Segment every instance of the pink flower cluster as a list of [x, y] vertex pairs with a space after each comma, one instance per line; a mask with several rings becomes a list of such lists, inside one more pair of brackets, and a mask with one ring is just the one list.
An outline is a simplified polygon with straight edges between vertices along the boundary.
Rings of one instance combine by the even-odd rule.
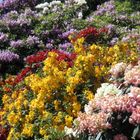
[[93, 100], [96, 102], [96, 106], [100, 109], [105, 112], [111, 113], [112, 112], [132, 112], [132, 110], [136, 107], [137, 103], [134, 99], [132, 99], [127, 95], [124, 95], [120, 96], [106, 96], [103, 98], [99, 100]]
[[125, 71], [124, 81], [125, 79], [125, 84], [132, 84], [136, 86], [140, 85], [140, 64], [138, 64], [138, 65], [134, 67], [130, 70], [129, 69], [126, 73]]
[[[102, 130], [104, 130], [108, 128], [111, 128], [111, 124], [108, 123], [107, 120], [111, 115], [114, 112], [124, 112], [132, 113], [129, 120], [131, 124], [140, 124], [140, 96], [138, 95], [137, 95], [140, 90], [140, 88], [137, 89], [132, 89], [131, 93], [131, 97], [130, 94], [129, 94], [117, 96], [115, 95], [111, 95], [105, 96], [99, 99], [100, 98], [94, 98], [89, 104], [85, 106], [85, 109], [86, 113], [79, 113], [77, 120], [78, 122], [78, 128], [80, 132], [87, 132], [87, 131], [91, 134], [96, 134]], [[118, 136], [117, 135], [114, 139], [116, 140], [116, 137], [120, 137]], [[97, 113], [96, 111], [98, 110], [99, 112]], [[89, 107], [89, 111], [88, 109]], [[118, 138], [117, 140], [119, 140]]]
[[128, 92], [129, 97], [134, 98], [136, 101], [136, 99], [140, 101], [140, 88], [138, 87], [131, 87], [131, 90], [129, 94]]
[[90, 115], [83, 113], [79, 113], [77, 120], [78, 122], [78, 130], [81, 132], [87, 132], [87, 131], [91, 134], [96, 134], [102, 130], [105, 129], [110, 128], [110, 124], [108, 122], [107, 124], [107, 119], [109, 116], [108, 114], [101, 112], [97, 114]]
[[130, 97], [134, 99], [134, 101], [135, 99], [138, 105], [137, 104], [136, 108], [133, 109], [132, 114], [130, 117], [129, 121], [131, 122], [129, 123], [136, 124], [140, 124], [140, 88], [138, 87], [133, 87], [132, 89], [131, 87], [131, 92], [127, 95]]
[[140, 106], [137, 106], [133, 111], [131, 116], [130, 117], [129, 122], [133, 124], [140, 124]]
[[[78, 128], [81, 133], [87, 132], [93, 135], [95, 135], [104, 130], [108, 129], [114, 129], [115, 131], [114, 126], [113, 124], [115, 120], [115, 123], [122, 121], [125, 116], [129, 117], [126, 124], [135, 125], [140, 124], [140, 86], [139, 88], [140, 82], [140, 64], [138, 61], [137, 65], [131, 64], [127, 66], [125, 63], [120, 63], [114, 66], [110, 71], [112, 75], [113, 79], [114, 78], [113, 82], [114, 83], [109, 85], [114, 85], [119, 82], [119, 88], [117, 85], [118, 91], [116, 89], [116, 94], [109, 94], [113, 92], [114, 88], [110, 88], [106, 91], [109, 92], [109, 93], [104, 95], [105, 96], [100, 96], [100, 98], [96, 95], [100, 93], [97, 92], [96, 94], [94, 98], [86, 105], [85, 106], [85, 113], [79, 113], [78, 118], [76, 119], [78, 122]], [[118, 134], [114, 136], [113, 140], [128, 140], [128, 138], [122, 134]], [[101, 88], [103, 89], [99, 92], [105, 92], [107, 88]], [[120, 78], [122, 79], [124, 76], [124, 80], [117, 80]], [[118, 94], [120, 89], [122, 94]], [[120, 116], [116, 116], [119, 112]]]
[[127, 66], [127, 64], [122, 62], [117, 64], [111, 68], [110, 72], [114, 78], [118, 78], [119, 76], [123, 75], [125, 70]]

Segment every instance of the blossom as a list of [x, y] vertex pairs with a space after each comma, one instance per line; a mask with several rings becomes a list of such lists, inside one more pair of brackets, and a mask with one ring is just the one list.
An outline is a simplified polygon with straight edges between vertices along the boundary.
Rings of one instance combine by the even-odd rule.
[[125, 83], [128, 84], [132, 84], [136, 86], [140, 84], [140, 65], [138, 65], [132, 68], [132, 69], [125, 72], [125, 77], [124, 75]]
[[140, 122], [140, 106], [138, 106], [133, 110], [132, 114], [129, 119], [129, 122], [133, 124], [139, 124]]
[[18, 60], [19, 59], [19, 55], [16, 54], [8, 50], [3, 50], [1, 51], [0, 52], [0, 61], [3, 62], [11, 62], [15, 60]]
[[67, 127], [71, 127], [72, 125], [73, 117], [67, 115], [66, 117], [65, 115], [65, 119], [66, 125]]
[[118, 41], [119, 39], [117, 37], [113, 38], [110, 42], [110, 45], [115, 45]]
[[109, 112], [133, 112], [131, 111], [135, 108], [134, 107], [139, 103], [134, 100], [131, 100], [131, 99], [128, 95], [118, 96], [113, 95], [115, 96], [109, 95], [111, 96], [107, 96], [103, 98], [99, 101], [97, 100], [95, 100], [96, 104], [100, 109], [101, 107], [101, 110]]
[[65, 50], [67, 50], [73, 48], [72, 44], [70, 43], [66, 43], [62, 44], [59, 44], [59, 48]]
[[41, 43], [40, 42], [38, 37], [34, 36], [29, 36], [26, 41], [27, 44], [31, 46], [37, 44]]
[[50, 3], [46, 2], [44, 3], [43, 3], [36, 5], [37, 10], [38, 9], [42, 9], [49, 6], [49, 4]]
[[72, 136], [76, 137], [78, 133], [78, 131], [73, 129], [74, 128], [70, 128], [66, 126], [64, 127], [65, 135], [68, 136]]
[[16, 77], [14, 81], [15, 84], [16, 82], [16, 84], [22, 81], [25, 76], [27, 76], [28, 73], [31, 72], [31, 68], [29, 67], [27, 67], [23, 69]]
[[54, 1], [50, 2], [50, 7], [52, 7], [52, 6], [61, 4], [61, 1], [57, 0], [52, 0]]
[[18, 40], [16, 41], [11, 41], [10, 44], [11, 47], [16, 48], [23, 47], [24, 43], [24, 41], [22, 40]]
[[30, 124], [25, 124], [24, 129], [23, 127], [22, 135], [24, 136], [28, 136], [29, 137], [33, 136], [33, 124], [28, 123]]
[[6, 42], [8, 39], [8, 35], [1, 32], [0, 33], [0, 42]]
[[63, 39], [68, 39], [68, 36], [72, 34], [72, 33], [76, 31], [75, 29], [70, 29], [70, 30], [63, 33], [58, 36]]
[[99, 112], [101, 113], [90, 115], [88, 115], [83, 113], [79, 113], [78, 118], [76, 120], [78, 123], [78, 131], [81, 132], [87, 132], [94, 135], [101, 131], [110, 127], [110, 126], [107, 122], [107, 117], [108, 119], [109, 115], [102, 112]]
[[45, 61], [46, 56], [47, 58], [48, 51], [46, 50], [42, 51], [39, 51], [37, 54], [28, 56], [25, 58], [25, 63], [26, 61], [27, 65], [33, 65], [31, 64], [42, 62], [44, 59]]
[[86, 1], [84, 0], [73, 0], [80, 5], [85, 4], [86, 4]]
[[138, 87], [131, 87], [130, 93], [128, 93], [129, 96], [135, 99], [135, 98], [139, 99], [140, 92], [140, 88]]
[[102, 4], [103, 5], [98, 5], [97, 8], [96, 12], [95, 10], [95, 15], [97, 15], [101, 16], [105, 14], [114, 15], [115, 11], [115, 9], [114, 0], [110, 0], [112, 1], [108, 1]]
[[92, 101], [89, 101], [88, 106], [87, 103], [84, 107], [84, 110], [86, 114], [91, 115], [92, 115], [94, 111], [93, 112], [94, 108], [93, 106], [94, 106]]
[[101, 87], [97, 89], [97, 93], [95, 95], [96, 98], [100, 98], [104, 96], [111, 95], [117, 95], [121, 94], [122, 91], [118, 89], [115, 85], [107, 83], [103, 83], [102, 85], [101, 83]]
[[117, 78], [118, 78], [118, 77], [123, 75], [127, 65], [125, 65], [127, 64], [122, 62], [120, 63], [115, 64], [117, 65], [112, 66], [112, 67], [110, 70], [111, 75], [112, 73], [112, 77]]

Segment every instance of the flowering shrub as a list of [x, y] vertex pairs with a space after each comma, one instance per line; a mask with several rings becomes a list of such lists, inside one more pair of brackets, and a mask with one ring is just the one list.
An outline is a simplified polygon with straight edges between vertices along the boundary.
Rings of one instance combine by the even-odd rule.
[[[114, 140], [123, 139], [123, 140], [132, 139], [134, 138], [139, 139], [139, 126], [140, 122], [139, 113], [139, 101], [140, 87], [139, 89], [140, 84], [139, 80], [140, 72], [138, 74], [137, 72], [140, 68], [140, 64], [139, 62], [136, 64], [127, 65], [124, 63], [119, 63], [114, 66], [110, 71], [112, 75], [113, 76], [111, 80], [114, 84], [105, 84], [100, 88], [97, 91], [94, 98], [87, 104], [89, 105], [85, 105], [85, 113], [79, 113], [77, 120], [76, 118], [77, 124], [77, 128], [79, 131], [79, 133], [83, 133], [82, 138], [86, 137], [86, 135], [96, 138], [101, 139], [101, 138], [105, 139], [109, 139], [110, 138]], [[137, 84], [130, 82], [129, 81], [126, 77], [126, 75], [130, 78], [136, 77], [136, 80], [135, 78]], [[113, 85], [114, 89], [110, 90], [110, 89]], [[137, 78], [135, 75], [135, 73], [137, 73]], [[131, 75], [127, 74], [131, 72]], [[135, 68], [135, 72], [133, 71]], [[115, 94], [113, 93], [115, 90]], [[105, 94], [102, 93], [105, 92]], [[105, 87], [103, 86], [106, 85]]]
[[[84, 140], [88, 139], [105, 140], [115, 140], [140, 139], [140, 129], [139, 131], [140, 117], [139, 97], [140, 89], [140, 44], [139, 27], [140, 21], [139, 2], [135, 0], [135, 2], [128, 0], [121, 1], [117, 0], [60, 0], [5, 0], [0, 5], [0, 139], [15, 140], [17, 139], [26, 140], [32, 139], [37, 140], [52, 140], [69, 139]], [[15, 74], [14, 76], [7, 74]]]
[[[34, 73], [38, 71], [40, 70], [38, 69], [41, 69], [43, 65], [43, 62], [47, 57], [49, 51], [47, 50], [42, 51], [37, 52], [37, 54], [32, 55], [28, 56], [25, 60], [26, 66], [16, 77], [15, 80], [15, 84], [16, 84], [23, 80], [25, 76], [26, 77], [29, 74]], [[61, 51], [56, 50], [52, 50], [52, 51], [57, 53], [58, 55], [57, 59], [60, 60], [58, 61], [64, 60], [68, 62], [68, 66], [71, 67], [73, 64], [73, 59], [75, 58], [76, 54], [72, 53], [71, 54], [67, 54]]]
[[[140, 21], [139, 14], [139, 10], [138, 12], [139, 6], [139, 2], [137, 1], [134, 2], [130, 0], [126, 1], [113, 0], [109, 0], [100, 5], [97, 6], [97, 10], [91, 12], [89, 16], [87, 16], [87, 21], [94, 25], [94, 26], [101, 27], [106, 26], [110, 29], [112, 35], [110, 39], [109, 41], [108, 39], [108, 44], [113, 44], [113, 45], [124, 37], [125, 38], [126, 36], [131, 34], [132, 35], [139, 34], [139, 28], [138, 26]], [[130, 41], [132, 40], [130, 39], [129, 39]]]
[[[29, 67], [34, 68], [34, 64], [38, 64], [43, 61], [43, 66], [34, 73], [29, 73], [29, 75], [24, 78], [26, 79], [15, 86], [13, 91], [3, 95], [3, 109], [1, 112], [2, 118], [1, 125], [10, 127], [10, 131], [7, 139], [17, 138], [33, 138], [56, 139], [61, 137], [59, 136], [64, 136], [64, 129], [66, 125], [70, 129], [72, 126], [73, 120], [77, 115], [79, 111], [83, 110], [83, 106], [90, 100], [94, 97], [95, 92], [102, 82], [106, 81], [105, 77], [107, 77], [107, 71], [114, 62], [114, 64], [120, 60], [129, 61], [133, 61], [137, 59], [137, 53], [135, 47], [128, 44], [120, 44], [113, 47], [102, 47], [94, 44], [89, 46], [88, 47], [84, 46], [84, 38], [81, 38], [73, 43], [76, 55], [68, 54], [63, 53], [58, 51], [52, 51], [40, 52], [27, 58], [26, 61]], [[104, 123], [104, 128], [109, 127], [109, 126], [105, 124], [104, 118], [109, 118], [105, 113], [102, 113], [93, 118], [99, 120]], [[114, 85], [109, 85], [108, 90], [101, 94], [107, 95], [107, 91], [115, 90], [113, 95], [116, 95], [119, 90]], [[125, 97], [119, 102], [123, 105], [122, 100], [126, 101]], [[53, 133], [58, 134], [54, 137]], [[25, 73], [31, 69], [27, 69]], [[118, 96], [116, 100], [117, 102], [119, 97]], [[107, 103], [113, 103], [110, 98], [111, 102]], [[98, 92], [102, 92], [99, 89]], [[57, 135], [60, 133], [62, 135]], [[88, 119], [92, 120], [92, 118]], [[129, 60], [128, 57], [129, 54]]]
[[[73, 51], [73, 46], [68, 39], [68, 35], [76, 31], [77, 33], [77, 37], [85, 37], [87, 42], [91, 44], [94, 43], [114, 46], [113, 45], [120, 40], [132, 40], [132, 37], [127, 37], [129, 36], [136, 35], [136, 32], [139, 36], [139, 31], [138, 27], [139, 23], [139, 12], [131, 7], [131, 2], [123, 2], [125, 8], [120, 8], [120, 2], [111, 0], [104, 3], [104, 1], [87, 1], [87, 3], [83, 0], [84, 1], [67, 1], [63, 2], [59, 1], [49, 1], [42, 3], [40, 3], [44, 1], [35, 1], [23, 0], [19, 5], [19, 0], [12, 0], [14, 1], [5, 0], [2, 6], [2, 15], [0, 19], [0, 40], [1, 50], [8, 50], [19, 55], [20, 59], [18, 63], [19, 67], [15, 70], [16, 65], [15, 65], [13, 60], [8, 66], [10, 70], [5, 73], [15, 74], [23, 68], [24, 64], [23, 59], [29, 55], [35, 53], [40, 50], [49, 49], [56, 49], [69, 52]], [[97, 3], [94, 5], [98, 8], [94, 11], [88, 11], [87, 4], [89, 4], [90, 2]], [[121, 13], [120, 9], [123, 9], [124, 12], [129, 12], [125, 15]], [[137, 38], [135, 43], [139, 44], [139, 39]], [[82, 29], [86, 27], [87, 28], [81, 31], [77, 31]], [[98, 6], [96, 5], [102, 3], [104, 4]], [[95, 28], [95, 26], [100, 28], [102, 29]]]
[[85, 39], [85, 43], [90, 44], [96, 43], [100, 44], [104, 44], [108, 41], [105, 40], [109, 40], [109, 32], [108, 28], [103, 27], [103, 28], [98, 29], [94, 27], [90, 26], [92, 27], [88, 27], [78, 32], [73, 32], [75, 33], [71, 34], [71, 39], [74, 43], [77, 39], [84, 37]]
[[[82, 5], [78, 4], [71, 5], [71, 1], [70, 3], [67, 2], [63, 3], [60, 1], [54, 1], [49, 3], [50, 7], [49, 8], [50, 12], [46, 13], [42, 13], [42, 11], [35, 8], [35, 5], [40, 3], [41, 1], [42, 0], [38, 1], [34, 0], [35, 1], [28, 1], [30, 0], [20, 2], [19, 0], [9, 1], [10, 0], [6, 0], [1, 4], [2, 14], [0, 18], [0, 46], [1, 44], [0, 50], [5, 51], [10, 51], [19, 55], [20, 60], [18, 63], [19, 67], [17, 68], [15, 72], [15, 67], [17, 67], [17, 65], [15, 64], [13, 59], [10, 60], [11, 64], [8, 64], [7, 68], [12, 69], [4, 72], [6, 73], [15, 74], [23, 68], [24, 64], [24, 63], [23, 59], [29, 55], [31, 55], [34, 53], [38, 52], [39, 50], [43, 50], [47, 48], [50, 49], [56, 49], [64, 51], [70, 52], [74, 49], [73, 48], [72, 44], [70, 43], [68, 39], [68, 35], [72, 33], [75, 29], [73, 29], [73, 23], [74, 19], [78, 19], [75, 17], [78, 17], [80, 11], [82, 14]], [[55, 8], [57, 4], [58, 2], [61, 6], [60, 10], [57, 8]], [[53, 10], [56, 9], [57, 13]]]
[[14, 60], [18, 60], [19, 58], [19, 56], [18, 55], [13, 53], [9, 51], [0, 51], [0, 61], [1, 63], [6, 62], [10, 62]]
[[23, 1], [17, 0], [4, 0], [4, 1], [0, 3], [0, 11], [1, 9], [3, 13], [4, 11], [4, 13], [9, 11], [12, 10], [21, 10], [27, 7], [34, 8], [36, 4], [40, 3], [42, 1], [40, 0], [31, 0], [33, 1], [27, 0], [21, 0]]

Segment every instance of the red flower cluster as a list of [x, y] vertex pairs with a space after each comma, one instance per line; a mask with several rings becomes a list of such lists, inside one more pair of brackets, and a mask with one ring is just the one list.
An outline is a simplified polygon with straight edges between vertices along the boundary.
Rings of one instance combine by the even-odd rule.
[[69, 67], [72, 67], [73, 63], [73, 61], [76, 57], [76, 54], [74, 53], [68, 54], [58, 51], [54, 51], [58, 53], [57, 61], [58, 59], [58, 61], [62, 61], [63, 60], [67, 62]]
[[[42, 63], [47, 57], [48, 52], [49, 52], [48, 50], [44, 50], [44, 51], [37, 52], [37, 54], [32, 55], [28, 56], [25, 60], [25, 62], [27, 65], [27, 67], [22, 70], [17, 76], [14, 81], [15, 85], [16, 84], [20, 82], [24, 79], [24, 77], [31, 73], [33, 73], [33, 71], [35, 72], [40, 66], [41, 68]], [[74, 60], [76, 56], [77, 55], [73, 53], [71, 54], [67, 54], [63, 52], [61, 52], [57, 50], [51, 50], [52, 52], [56, 52], [58, 55], [57, 60], [60, 61], [64, 60], [65, 61], [68, 63], [68, 67], [71, 67], [73, 64], [73, 60]]]
[[17, 76], [14, 81], [15, 85], [16, 84], [23, 80], [24, 77], [31, 72], [31, 67], [27, 67], [21, 71]]
[[85, 29], [80, 31], [77, 36], [77, 38], [85, 37], [89, 35], [92, 35], [97, 36], [98, 34], [98, 30], [94, 27], [89, 27]]
[[92, 36], [97, 37], [103, 33], [107, 33], [108, 31], [108, 29], [107, 28], [103, 28], [97, 29], [94, 27], [88, 27], [88, 28], [81, 30], [78, 34], [77, 32], [76, 36], [73, 36], [75, 37], [71, 40], [75, 42], [78, 38], [83, 38], [81, 37], [87, 38], [88, 36]]
[[48, 50], [44, 50], [44, 51], [37, 52], [37, 54], [28, 56], [25, 60], [26, 64], [29, 65], [33, 65], [31, 64], [42, 62], [44, 59], [45, 61], [46, 56], [47, 58]]

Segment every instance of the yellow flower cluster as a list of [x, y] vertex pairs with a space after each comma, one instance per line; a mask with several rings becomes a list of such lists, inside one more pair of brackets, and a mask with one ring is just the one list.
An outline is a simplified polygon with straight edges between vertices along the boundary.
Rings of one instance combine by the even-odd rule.
[[56, 130], [63, 131], [65, 126], [72, 127], [73, 120], [77, 115], [78, 112], [82, 110], [85, 103], [90, 100], [94, 97], [94, 93], [103, 81], [104, 82], [109, 70], [111, 65], [116, 63], [120, 61], [135, 61], [139, 54], [137, 53], [135, 44], [120, 44], [113, 47], [104, 47], [94, 44], [90, 46], [84, 46], [84, 38], [80, 38], [74, 44], [75, 53], [77, 54], [73, 66], [68, 68], [68, 64], [64, 60], [60, 61], [56, 59], [58, 54], [54, 52], [50, 52], [47, 58], [44, 62], [43, 72], [39, 73], [33, 74], [25, 78], [25, 85], [16, 90], [12, 93], [8, 95], [5, 94], [3, 97], [3, 101], [4, 105], [3, 109], [0, 113], [2, 115], [2, 119], [1, 124], [10, 126], [10, 132], [8, 136], [8, 140], [15, 140], [21, 138], [25, 138], [38, 137], [46, 139], [51, 139], [51, 130]]

